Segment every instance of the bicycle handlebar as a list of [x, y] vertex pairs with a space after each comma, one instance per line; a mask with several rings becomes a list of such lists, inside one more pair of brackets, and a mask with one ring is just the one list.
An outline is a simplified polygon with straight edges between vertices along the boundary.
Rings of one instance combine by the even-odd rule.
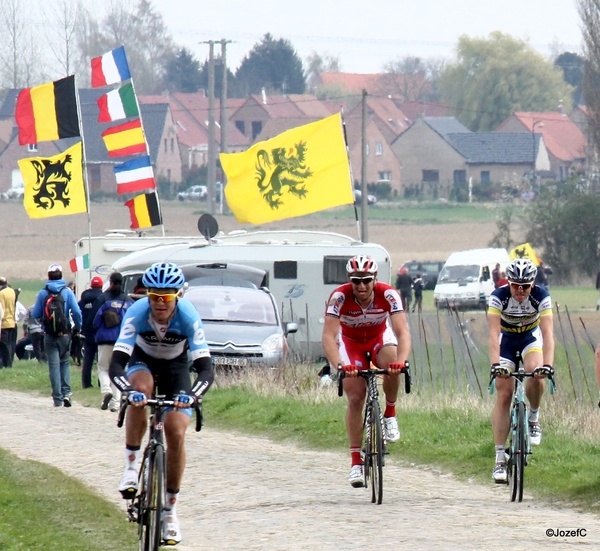
[[550, 388], [550, 393], [554, 394], [556, 387], [555, 379], [554, 378], [555, 370], [552, 368], [544, 366], [540, 366], [535, 368], [532, 372], [510, 371], [507, 374], [505, 368], [492, 368], [490, 374], [489, 392], [492, 394], [494, 389], [495, 380], [500, 374], [504, 374], [522, 381], [527, 378], [531, 378], [541, 373], [548, 379]]
[[[389, 369], [367, 369], [359, 370], [357, 367], [357, 375], [366, 379], [373, 376], [380, 375], [389, 375]], [[410, 393], [411, 385], [410, 371], [409, 367], [405, 367], [399, 371], [404, 374], [405, 388], [406, 394]], [[340, 398], [343, 394], [343, 380], [347, 374], [342, 370], [338, 370], [338, 395]]]
[[[200, 432], [203, 424], [202, 399], [197, 399], [191, 407], [193, 407], [196, 414], [195, 432]], [[175, 401], [171, 400], [167, 400], [160, 398], [149, 398], [145, 406], [143, 407], [152, 406], [165, 408], [174, 407]], [[122, 428], [127, 408], [130, 404], [125, 395], [122, 399], [117, 421], [117, 428]]]

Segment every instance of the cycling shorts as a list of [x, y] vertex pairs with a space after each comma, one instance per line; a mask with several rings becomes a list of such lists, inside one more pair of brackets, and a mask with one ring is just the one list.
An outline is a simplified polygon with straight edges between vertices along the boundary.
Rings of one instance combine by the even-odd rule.
[[[190, 377], [189, 360], [187, 351], [176, 358], [170, 360], [154, 358], [144, 352], [136, 346], [129, 361], [129, 366], [126, 374], [128, 378], [134, 373], [141, 371], [146, 371], [153, 375], [155, 383], [155, 395], [163, 395], [168, 399], [172, 399], [180, 394], [186, 394], [192, 396], [192, 385]], [[193, 408], [179, 409], [179, 411], [191, 417]]]
[[514, 371], [516, 364], [516, 354], [519, 350], [523, 359], [529, 353], [535, 351], [543, 353], [543, 337], [539, 326], [533, 330], [526, 333], [501, 333], [500, 338], [500, 365]]
[[339, 351], [341, 360], [344, 365], [355, 365], [360, 369], [370, 369], [369, 354], [371, 361], [376, 367], [380, 367], [377, 363], [377, 353], [385, 346], [397, 346], [397, 339], [392, 329], [388, 324], [383, 332], [376, 337], [366, 342], [359, 342], [345, 337], [341, 335], [339, 341]]

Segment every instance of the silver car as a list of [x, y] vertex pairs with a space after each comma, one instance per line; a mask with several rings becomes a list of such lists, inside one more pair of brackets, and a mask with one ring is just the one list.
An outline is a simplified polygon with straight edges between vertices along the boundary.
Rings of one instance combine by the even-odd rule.
[[203, 320], [206, 340], [215, 366], [246, 367], [255, 365], [274, 367], [285, 361], [288, 353], [287, 335], [298, 331], [298, 325], [294, 321], [283, 325], [272, 294], [265, 288], [200, 285], [189, 287], [185, 294], [185, 298], [193, 303]]

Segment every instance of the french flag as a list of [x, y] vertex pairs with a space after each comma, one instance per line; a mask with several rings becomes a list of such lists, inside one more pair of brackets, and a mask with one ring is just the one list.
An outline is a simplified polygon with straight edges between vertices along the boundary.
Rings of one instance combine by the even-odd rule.
[[148, 189], [152, 189], [156, 188], [150, 157], [146, 155], [115, 166], [114, 171], [117, 183], [117, 193], [122, 194], [136, 192]]
[[123, 45], [115, 50], [91, 60], [91, 80], [93, 88], [114, 84], [131, 78], [125, 51]]

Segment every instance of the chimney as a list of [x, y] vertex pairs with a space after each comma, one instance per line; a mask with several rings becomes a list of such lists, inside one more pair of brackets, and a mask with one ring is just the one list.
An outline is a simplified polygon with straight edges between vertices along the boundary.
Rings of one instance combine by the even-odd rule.
[[266, 105], [267, 105], [267, 98], [265, 88], [263, 87], [261, 91], [263, 104]]
[[560, 98], [558, 105], [557, 110], [561, 115], [566, 116], [564, 112], [563, 104], [563, 100], [561, 99]]

